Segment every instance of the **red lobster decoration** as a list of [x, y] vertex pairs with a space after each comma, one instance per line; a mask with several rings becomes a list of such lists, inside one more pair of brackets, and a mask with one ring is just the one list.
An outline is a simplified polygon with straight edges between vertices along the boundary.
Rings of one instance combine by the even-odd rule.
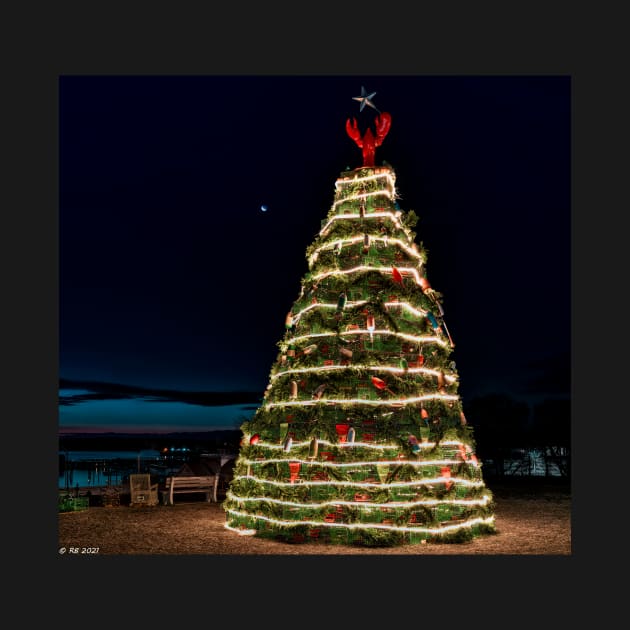
[[391, 114], [384, 112], [375, 118], [376, 137], [369, 127], [362, 138], [355, 118], [347, 119], [346, 124], [346, 132], [362, 151], [363, 159], [363, 166], [374, 166], [375, 151], [376, 147], [380, 146], [389, 131], [391, 124]]

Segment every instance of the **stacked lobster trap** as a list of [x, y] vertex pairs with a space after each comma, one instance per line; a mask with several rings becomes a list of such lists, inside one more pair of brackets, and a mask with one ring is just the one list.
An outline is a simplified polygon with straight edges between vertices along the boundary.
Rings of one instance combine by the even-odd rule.
[[[284, 541], [381, 546], [436, 541], [466, 541], [477, 535], [494, 532], [492, 493], [485, 485], [472, 434], [457, 393], [459, 378], [451, 354], [455, 346], [445, 323], [441, 297], [426, 279], [426, 251], [414, 241], [415, 212], [404, 213], [398, 206], [394, 170], [389, 166], [374, 167], [364, 153], [364, 167], [342, 173], [337, 182], [334, 202], [314, 242], [306, 250], [309, 269], [285, 321], [285, 331], [260, 408], [242, 427], [243, 438], [233, 478], [224, 503], [226, 527], [240, 534], [262, 536]], [[387, 126], [380, 116], [376, 120], [377, 140]]]

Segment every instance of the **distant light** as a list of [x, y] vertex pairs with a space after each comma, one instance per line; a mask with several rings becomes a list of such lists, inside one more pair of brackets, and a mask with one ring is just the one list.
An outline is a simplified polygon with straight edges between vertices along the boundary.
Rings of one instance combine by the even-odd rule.
[[262, 212], [266, 212], [268, 209], [267, 205], [261, 205], [261, 207], [260, 208]]

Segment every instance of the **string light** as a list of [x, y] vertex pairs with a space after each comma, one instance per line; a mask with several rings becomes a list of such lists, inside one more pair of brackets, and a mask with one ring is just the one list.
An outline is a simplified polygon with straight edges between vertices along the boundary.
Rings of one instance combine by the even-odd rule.
[[[420, 336], [397, 332], [386, 329], [375, 330], [373, 334], [388, 335], [397, 337], [420, 344], [435, 343], [444, 347], [448, 345], [444, 340], [437, 336], [429, 335]], [[366, 329], [353, 329], [339, 332], [341, 333], [328, 332], [324, 333], [314, 333], [307, 335], [298, 336], [285, 340], [285, 344], [296, 344], [301, 341], [313, 338], [330, 337], [334, 337], [338, 334], [342, 336], [353, 335], [368, 335], [371, 333]]]
[[376, 190], [376, 191], [354, 194], [338, 200], [334, 202], [331, 208], [331, 211], [334, 211], [337, 205], [350, 202], [350, 201], [363, 200], [368, 198], [380, 196], [384, 196], [391, 200], [395, 199], [395, 192], [387, 190]]
[[[400, 446], [399, 444], [390, 443], [382, 444], [354, 442], [352, 443], [334, 443], [324, 439], [319, 439], [318, 443], [330, 447], [349, 448], [353, 448], [357, 447], [374, 449], [379, 450], [399, 450]], [[446, 446], [454, 446], [456, 447], [463, 446], [470, 452], [471, 446], [458, 440], [442, 440], [439, 445]], [[272, 449], [283, 449], [283, 445], [280, 445], [259, 440], [256, 444], [256, 447]], [[293, 443], [293, 448], [298, 449], [302, 447], [307, 447], [310, 443], [309, 439], [304, 441]], [[430, 449], [436, 446], [436, 442], [423, 442], [418, 445], [422, 448]], [[250, 435], [244, 434], [244, 440], [249, 440]]]
[[[332, 462], [328, 461], [317, 461], [301, 459], [295, 457], [291, 457], [290, 461], [308, 465], [315, 465], [319, 467], [338, 468], [349, 468], [374, 467], [375, 461]], [[404, 460], [405, 465], [415, 466], [419, 467], [426, 466], [449, 465], [457, 465], [462, 463], [462, 460], [448, 459], [441, 459], [439, 460]], [[275, 463], [283, 463], [289, 461], [288, 459], [276, 458], [266, 458], [263, 462], [256, 460], [252, 460], [243, 458], [242, 462], [248, 465]], [[379, 461], [377, 464], [398, 466], [402, 464], [400, 459], [391, 461]], [[465, 462], [471, 465], [471, 462]]]
[[264, 403], [264, 406], [268, 408], [298, 406], [311, 406], [322, 403], [329, 404], [362, 404], [372, 406], [383, 406], [394, 405], [403, 406], [431, 400], [456, 401], [459, 400], [459, 396], [439, 393], [433, 393], [420, 396], [406, 398], [392, 399], [380, 399], [376, 400], [356, 398], [344, 399], [340, 399], [320, 398], [316, 400], [289, 401]]
[[267, 502], [285, 507], [306, 508], [319, 509], [330, 506], [349, 506], [366, 510], [386, 508], [427, 507], [434, 507], [440, 505], [469, 506], [475, 506], [482, 507], [490, 504], [490, 498], [487, 494], [478, 499], [426, 499], [411, 501], [395, 501], [383, 503], [367, 502], [357, 502], [341, 500], [335, 500], [313, 503], [307, 503], [282, 500], [269, 497], [239, 497], [228, 491], [226, 498], [232, 499], [241, 503], [256, 503]]
[[[320, 231], [318, 235], [323, 236], [331, 224], [335, 221], [349, 219], [357, 219], [362, 218], [360, 213], [348, 213], [344, 214], [339, 214], [332, 216]], [[400, 223], [396, 214], [391, 212], [384, 211], [382, 212], [374, 212], [369, 214], [370, 218], [386, 217], [392, 220], [392, 221], [398, 229], [402, 230], [408, 235], [408, 231]]]
[[[441, 477], [425, 478], [417, 480], [385, 483], [344, 481], [318, 480], [313, 481], [300, 479], [298, 485], [304, 487], [314, 487], [319, 486], [372, 489], [399, 488], [410, 488], [416, 486], [441, 484], [449, 482], [462, 486], [475, 487], [481, 487], [484, 485], [483, 481], [477, 481], [461, 478], [439, 476]], [[234, 477], [235, 480], [246, 479], [262, 484], [270, 485], [278, 487], [295, 488], [295, 483], [267, 479], [258, 477], [252, 474], [247, 475], [238, 475]], [[403, 463], [407, 464], [410, 462], [406, 461]]]
[[[336, 446], [344, 448], [357, 446], [379, 450], [398, 449], [399, 445], [390, 444], [390, 445], [385, 444], [363, 443], [358, 442], [348, 443], [332, 443], [322, 439], [320, 439], [318, 443], [330, 446]], [[274, 444], [265, 442], [259, 442], [258, 446], [270, 449], [276, 449], [278, 450], [283, 449], [283, 445]], [[310, 440], [297, 443], [293, 443], [294, 449], [310, 444]]]
[[254, 536], [258, 531], [254, 529], [242, 529], [231, 526], [226, 522], [224, 525], [225, 528], [242, 536]]
[[[390, 308], [399, 307], [419, 317], [426, 317], [427, 311], [415, 308], [406, 302], [396, 301], [382, 303], [385, 307]], [[294, 323], [297, 323], [303, 314], [313, 309], [321, 308], [328, 309], [336, 309], [337, 305], [333, 303], [328, 303], [318, 302], [310, 304], [298, 312], [293, 319]], [[356, 301], [347, 301], [346, 308], [353, 308], [367, 303], [367, 300], [360, 300]]]
[[[331, 249], [336, 247], [341, 248], [345, 246], [349, 246], [363, 240], [364, 236], [360, 236], [344, 239], [339, 239], [325, 244], [315, 249], [309, 258], [309, 266], [312, 266], [320, 252], [324, 250]], [[381, 241], [386, 245], [395, 244], [402, 248], [411, 256], [420, 259], [419, 268], [424, 262], [424, 256], [403, 241], [397, 238], [371, 236], [372, 241]]]
[[[477, 490], [470, 499], [465, 488], [484, 489], [485, 485], [480, 472], [481, 464], [473, 454], [472, 446], [457, 439], [430, 441], [409, 435], [414, 441], [413, 453], [407, 452], [402, 443], [356, 442], [341, 435], [341, 428], [354, 431], [351, 417], [335, 427], [341, 441], [335, 442], [313, 436], [294, 443], [295, 434], [288, 430], [290, 420], [288, 415], [279, 444], [259, 440], [249, 445], [246, 434], [224, 507], [230, 521], [225, 523], [225, 528], [242, 536], [275, 535], [273, 528], [312, 527], [311, 535], [316, 537], [320, 528], [354, 531], [377, 531], [420, 535], [422, 540], [482, 525], [493, 525], [495, 516], [485, 516], [492, 496]], [[449, 345], [431, 312], [407, 302], [391, 301], [379, 303], [399, 317], [405, 312], [410, 328], [416, 319], [431, 319], [433, 335], [416, 335], [385, 329], [376, 330], [373, 312], [366, 311], [365, 330], [351, 323], [345, 330], [289, 336], [307, 313], [314, 309], [342, 311], [368, 304], [368, 300], [349, 301], [344, 291], [342, 303], [317, 302], [315, 291], [320, 280], [344, 276], [374, 272], [391, 276], [403, 286], [403, 277], [412, 278], [424, 293], [428, 284], [422, 270], [427, 255], [413, 241], [413, 234], [403, 220], [403, 213], [392, 203], [397, 197], [394, 171], [389, 167], [372, 167], [336, 181], [334, 202], [319, 234], [318, 246], [309, 248], [308, 265], [311, 270], [322, 252], [332, 250], [336, 265], [342, 249], [362, 242], [364, 254], [373, 246], [391, 248], [402, 260], [404, 251], [412, 266], [402, 267], [368, 264], [344, 269], [321, 263], [317, 274], [305, 276], [311, 286], [307, 294], [304, 283], [294, 307], [303, 306], [298, 312], [292, 312], [292, 325], [281, 344], [284, 362], [275, 366], [264, 397], [280, 377], [291, 377], [292, 399], [261, 403], [261, 422], [267, 426], [272, 417], [265, 418], [265, 411], [275, 408], [311, 407], [316, 404], [379, 407], [402, 407], [430, 401], [459, 401], [459, 395], [446, 393], [445, 385], [458, 382], [457, 376], [424, 366], [422, 355], [410, 368], [402, 354], [397, 365], [312, 365], [301, 367], [291, 365], [291, 360], [318, 348], [313, 340], [352, 335], [380, 339], [397, 338], [422, 346], [430, 344], [445, 348]], [[387, 399], [310, 397], [304, 400], [297, 400], [298, 375], [331, 373], [339, 371], [381, 373], [394, 375], [419, 374], [438, 379], [439, 391], [422, 395]], [[324, 240], [334, 221], [361, 221], [361, 235]], [[284, 516], [295, 510], [304, 510], [308, 520], [296, 513], [291, 520], [269, 516], [268, 507], [272, 505], [287, 509]], [[445, 507], [444, 514], [437, 513], [424, 525], [415, 522], [428, 518], [421, 513], [410, 512], [415, 508], [436, 508]], [[374, 510], [383, 510], [384, 519], [369, 517], [362, 520], [379, 522], [357, 522], [357, 515], [367, 515]], [[366, 449], [352, 452], [361, 460], [348, 462], [340, 451], [345, 448]], [[390, 473], [402, 466], [414, 469], [399, 477]], [[335, 514], [318, 514], [313, 511], [337, 507]], [[350, 508], [350, 523], [343, 522], [343, 507]], [[440, 486], [452, 491], [449, 498], [440, 498]], [[333, 448], [334, 453], [317, 454], [320, 446]], [[379, 409], [380, 418], [394, 414], [395, 410]], [[364, 396], [381, 396], [368, 387]], [[428, 422], [428, 416], [422, 405], [422, 423]], [[309, 488], [313, 489], [314, 502], [308, 502]], [[367, 223], [363, 219], [377, 219], [378, 225]], [[458, 430], [446, 432], [449, 437], [458, 436]], [[354, 472], [366, 481], [353, 481]], [[372, 459], [367, 449], [379, 451]], [[290, 479], [282, 474], [288, 464]], [[350, 477], [346, 480], [326, 479], [330, 477]], [[439, 486], [435, 495], [428, 486]], [[233, 494], [237, 488], [247, 496]], [[298, 425], [297, 434], [305, 438]], [[451, 476], [459, 471], [464, 477]], [[387, 496], [397, 500], [384, 501]], [[325, 282], [327, 288], [335, 282]]]
[[[352, 274], [357, 272], [370, 271], [375, 271], [384, 274], [391, 274], [393, 271], [393, 267], [360, 265], [352, 268], [328, 271], [315, 275], [312, 279], [316, 281], [332, 276], [338, 276]], [[410, 267], [398, 267], [396, 268], [401, 274], [408, 273], [413, 276], [416, 283], [421, 287], [421, 277], [416, 268]]]
[[406, 533], [424, 533], [432, 535], [437, 535], [472, 527], [476, 525], [484, 524], [491, 525], [494, 521], [494, 516], [490, 516], [485, 518], [479, 517], [473, 518], [460, 523], [453, 524], [430, 528], [426, 527], [418, 526], [413, 527], [378, 523], [339, 523], [323, 521], [311, 521], [307, 520], [291, 521], [277, 519], [257, 514], [256, 515], [242, 512], [232, 509], [225, 510], [236, 517], [246, 517], [251, 519], [265, 521], [277, 525], [287, 527], [291, 527], [307, 525], [317, 527], [341, 528], [352, 530], [364, 530], [373, 529]]
[[386, 179], [393, 191], [395, 188], [395, 174], [388, 168], [386, 172], [377, 172], [376, 174], [362, 177], [342, 178], [337, 179], [335, 183], [335, 189], [338, 190], [345, 186], [350, 186], [357, 183], [373, 181], [381, 179]]
[[[277, 372], [270, 377], [272, 381], [280, 377], [293, 374], [315, 373], [319, 373], [342, 370], [347, 371], [364, 371], [387, 372], [395, 374], [410, 373], [420, 373], [437, 377], [442, 372], [433, 369], [424, 367], [412, 368], [403, 368], [395, 366], [379, 366], [355, 364], [350, 366], [338, 365], [308, 367], [304, 368], [294, 368]], [[452, 383], [456, 382], [457, 378], [451, 375], [444, 374], [444, 378], [447, 382]]]

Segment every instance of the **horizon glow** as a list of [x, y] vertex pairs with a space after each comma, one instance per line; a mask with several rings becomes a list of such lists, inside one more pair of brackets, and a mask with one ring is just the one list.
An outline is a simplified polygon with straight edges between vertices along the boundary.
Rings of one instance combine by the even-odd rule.
[[80, 401], [71, 405], [60, 405], [58, 409], [58, 430], [60, 434], [82, 432], [121, 432], [126, 433], [145, 432], [200, 431], [211, 430], [238, 429], [254, 412], [256, 405], [252, 403], [218, 406], [204, 406], [178, 402], [139, 398], [95, 400]]

